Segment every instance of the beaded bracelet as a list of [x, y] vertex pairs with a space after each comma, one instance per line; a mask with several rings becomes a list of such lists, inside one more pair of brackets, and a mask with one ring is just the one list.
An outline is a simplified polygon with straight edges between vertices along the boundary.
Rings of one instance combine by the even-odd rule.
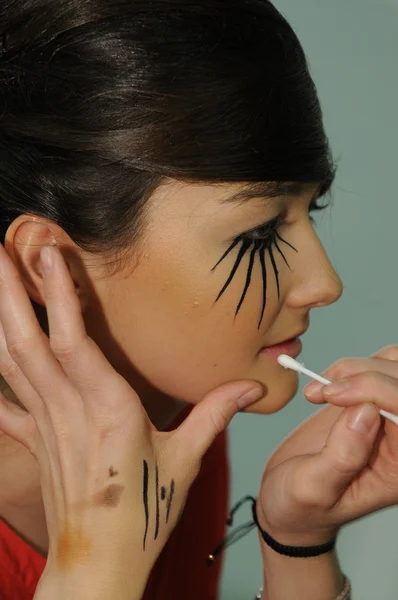
[[[351, 593], [352, 589], [350, 580], [345, 576], [345, 584], [343, 590], [335, 600], [351, 600]], [[255, 597], [254, 600], [264, 600], [263, 595], [263, 588], [260, 588]]]

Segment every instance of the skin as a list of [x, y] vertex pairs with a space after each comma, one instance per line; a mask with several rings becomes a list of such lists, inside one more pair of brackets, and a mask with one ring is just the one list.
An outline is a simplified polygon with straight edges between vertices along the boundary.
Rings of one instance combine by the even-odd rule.
[[[298, 383], [297, 375], [280, 367], [275, 360], [260, 352], [261, 348], [275, 344], [307, 329], [310, 309], [329, 305], [338, 300], [342, 292], [341, 282], [328, 259], [309, 219], [308, 208], [318, 186], [310, 185], [300, 197], [258, 198], [239, 204], [222, 202], [242, 188], [240, 184], [208, 185], [170, 181], [159, 188], [148, 202], [147, 224], [134, 259], [125, 271], [110, 275], [100, 257], [83, 252], [61, 228], [43, 218], [25, 214], [17, 218], [6, 232], [5, 248], [17, 266], [29, 295], [37, 304], [44, 306], [43, 280], [39, 265], [40, 247], [55, 241], [67, 260], [80, 300], [87, 331], [102, 350], [108, 360], [138, 393], [151, 421], [161, 430], [188, 404], [196, 404], [211, 390], [231, 380], [248, 379], [260, 382], [265, 390], [263, 398], [245, 411], [260, 414], [270, 414], [281, 410], [296, 394]], [[0, 435], [0, 515], [34, 546], [45, 554], [47, 549], [46, 527], [35, 460], [18, 442]], [[299, 251], [284, 246], [283, 251], [290, 266], [290, 271], [279, 254], [275, 253], [280, 276], [280, 299], [267, 253], [268, 292], [266, 308], [261, 326], [257, 329], [261, 307], [262, 283], [260, 261], [256, 259], [248, 294], [235, 320], [235, 311], [245, 283], [249, 256], [245, 256], [229, 288], [216, 304], [214, 303], [235, 262], [237, 251], [232, 252], [212, 273], [213, 268], [234, 238], [274, 218], [282, 209], [288, 209], [286, 223], [280, 230], [281, 236]]]

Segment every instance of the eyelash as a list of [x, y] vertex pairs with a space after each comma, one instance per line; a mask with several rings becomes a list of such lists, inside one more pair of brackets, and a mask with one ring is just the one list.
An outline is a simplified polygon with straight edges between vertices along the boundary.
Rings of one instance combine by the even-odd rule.
[[[290, 270], [290, 267], [284, 254], [279, 246], [278, 242], [282, 242], [298, 253], [297, 249], [281, 237], [278, 231], [285, 222], [279, 218], [275, 218], [259, 227], [239, 235], [232, 243], [224, 254], [212, 270], [213, 272], [217, 267], [230, 253], [234, 248], [241, 244], [241, 247], [229, 277], [219, 294], [215, 302], [219, 300], [229, 286], [243, 258], [253, 244], [250, 256], [249, 263], [245, 285], [235, 313], [235, 317], [237, 316], [245, 298], [250, 284], [256, 253], [259, 255], [262, 270], [263, 282], [263, 301], [260, 321], [257, 328], [260, 329], [266, 305], [267, 281], [267, 275], [265, 259], [265, 254], [268, 250], [277, 285], [278, 298], [280, 297], [279, 274], [273, 252], [273, 245], [281, 256]], [[315, 200], [309, 207], [309, 212], [321, 210], [327, 207], [318, 205]], [[310, 217], [311, 222], [314, 223], [314, 219]]]

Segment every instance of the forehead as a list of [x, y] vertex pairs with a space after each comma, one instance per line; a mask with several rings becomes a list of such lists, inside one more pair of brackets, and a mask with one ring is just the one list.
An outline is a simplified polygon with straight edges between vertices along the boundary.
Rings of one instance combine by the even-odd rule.
[[312, 196], [321, 193], [323, 185], [318, 183], [284, 182], [276, 181], [274, 182], [254, 182], [241, 184], [235, 192], [230, 188], [225, 198], [221, 200], [222, 202], [233, 203], [243, 203], [253, 199], [257, 199], [262, 198], [266, 200], [278, 198], [289, 197], [298, 198], [310, 195]]
[[272, 206], [276, 199], [282, 200], [284, 199], [315, 198], [325, 193], [325, 186], [318, 183], [284, 182], [239, 182], [223, 183], [201, 182], [184, 182], [170, 179], [163, 182], [154, 193], [151, 199], [152, 208], [159, 214], [175, 216], [199, 211], [203, 214], [221, 210], [241, 209], [245, 206], [258, 209]]
[[318, 192], [319, 184], [279, 184], [271, 186], [269, 182], [258, 184], [234, 182], [228, 183], [196, 182], [167, 179], [153, 192], [145, 207], [145, 227], [143, 231], [143, 240], [148, 235], [147, 241], [155, 235], [157, 245], [163, 240], [169, 244], [173, 237], [181, 242], [184, 238], [190, 241], [198, 234], [210, 240], [216, 240], [228, 238], [244, 229], [249, 229], [256, 226], [263, 220], [274, 217], [291, 206], [295, 210], [301, 211], [306, 203]]
[[191, 195], [194, 194], [200, 196], [201, 199], [210, 198], [215, 199], [222, 203], [241, 203], [252, 199], [259, 198], [272, 199], [286, 196], [299, 197], [310, 194], [325, 193], [325, 184], [317, 182], [280, 182], [282, 181], [217, 183], [207, 182], [184, 182], [170, 179], [164, 181], [159, 187], [155, 195], [173, 195], [182, 193]]

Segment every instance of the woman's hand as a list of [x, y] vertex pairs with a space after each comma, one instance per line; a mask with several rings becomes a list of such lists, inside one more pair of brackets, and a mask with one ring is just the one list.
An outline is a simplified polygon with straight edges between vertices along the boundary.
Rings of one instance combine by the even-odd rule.
[[[190, 487], [199, 471], [202, 457], [216, 437], [228, 424], [237, 411], [260, 398], [263, 392], [254, 382], [246, 381], [227, 384], [208, 394], [176, 431], [166, 433], [157, 431], [150, 421], [136, 393], [112, 367], [94, 341], [87, 336], [78, 298], [65, 261], [56, 247], [50, 249], [53, 260], [53, 271], [44, 277], [45, 298], [51, 339], [41, 329], [17, 270], [4, 248], [0, 244], [0, 372], [28, 412], [23, 411], [0, 396], [0, 430], [24, 445], [37, 460], [48, 529], [49, 549], [47, 565], [37, 590], [62, 588], [70, 592], [81, 590], [85, 578], [92, 579], [88, 587], [109, 585], [105, 598], [140, 598], [153, 565], [179, 519]], [[257, 387], [257, 396], [243, 397]], [[112, 576], [117, 588], [111, 587]]]
[[[280, 543], [300, 546], [315, 545], [327, 542], [334, 537], [341, 525], [381, 509], [398, 503], [398, 426], [379, 415], [379, 408], [398, 414], [398, 346], [389, 346], [368, 359], [341, 359], [322, 375], [332, 381], [343, 379], [339, 394], [333, 395], [335, 386], [323, 386], [315, 382], [305, 388], [304, 393], [311, 402], [320, 403], [328, 402], [332, 404], [318, 411], [292, 432], [272, 456], [266, 467], [257, 504], [260, 525]], [[349, 422], [358, 424], [359, 430], [350, 429]], [[357, 418], [360, 411], [364, 411], [362, 421]]]

